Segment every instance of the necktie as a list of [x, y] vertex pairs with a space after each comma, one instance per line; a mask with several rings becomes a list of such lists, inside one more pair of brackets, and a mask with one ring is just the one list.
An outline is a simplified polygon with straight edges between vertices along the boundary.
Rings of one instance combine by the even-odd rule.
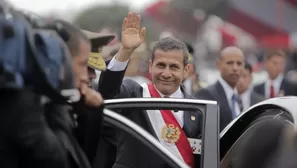
[[236, 107], [237, 99], [235, 94], [233, 94], [232, 99], [232, 107], [231, 105], [232, 109], [231, 107], [232, 115], [233, 120], [237, 115], [236, 112]]
[[240, 110], [240, 112], [243, 112], [243, 104], [241, 99], [240, 96], [237, 96], [237, 100]]
[[270, 88], [270, 98], [274, 98], [275, 97], [274, 88], [274, 87], [271, 83]]

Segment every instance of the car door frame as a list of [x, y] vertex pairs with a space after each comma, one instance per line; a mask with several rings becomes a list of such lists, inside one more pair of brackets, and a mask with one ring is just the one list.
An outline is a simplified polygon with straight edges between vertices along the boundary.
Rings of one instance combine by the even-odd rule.
[[[123, 99], [112, 99], [104, 101], [104, 108], [111, 110], [118, 109], [122, 109], [126, 108], [127, 109], [135, 108], [150, 109], [154, 108], [157, 109], [176, 109], [195, 110], [199, 109], [203, 115], [203, 121], [202, 135], [203, 133], [202, 140], [202, 149], [201, 162], [202, 168], [219, 168], [220, 161], [219, 152], [219, 111], [218, 106], [216, 101], [211, 101], [192, 99], [176, 99], [172, 98], [168, 99], [160, 98], [127, 98]], [[163, 153], [169, 159], [173, 158], [168, 156], [167, 154]], [[162, 151], [156, 145], [155, 147], [160, 151]], [[136, 130], [134, 128], [130, 127], [130, 129]]]

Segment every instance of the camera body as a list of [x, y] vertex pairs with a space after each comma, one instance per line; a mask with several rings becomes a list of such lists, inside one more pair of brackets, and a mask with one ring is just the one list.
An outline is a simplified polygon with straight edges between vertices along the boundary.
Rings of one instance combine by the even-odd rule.
[[45, 19], [35, 15], [18, 11], [5, 4], [0, 4], [0, 86], [1, 89], [9, 88], [16, 89], [30, 89], [39, 94], [44, 95], [57, 103], [64, 103], [69, 100], [73, 102], [78, 101], [80, 97], [79, 91], [75, 89], [74, 80], [74, 76], [72, 70], [72, 62], [70, 53], [65, 43], [70, 37], [60, 24], [53, 24], [46, 21]]

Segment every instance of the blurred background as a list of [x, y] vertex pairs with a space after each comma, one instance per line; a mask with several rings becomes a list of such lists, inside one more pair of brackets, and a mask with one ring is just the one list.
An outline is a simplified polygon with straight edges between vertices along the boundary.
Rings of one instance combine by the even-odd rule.
[[143, 25], [147, 27], [147, 41], [138, 50], [133, 53], [126, 75], [128, 77], [138, 77], [140, 76], [149, 78], [147, 70], [147, 64], [151, 54], [150, 52], [154, 42], [160, 38], [168, 36], [173, 36], [185, 42], [194, 48], [192, 55], [193, 73], [199, 74], [199, 78], [207, 84], [213, 83], [218, 78], [218, 72], [215, 67], [215, 61], [220, 50], [225, 46], [236, 45], [244, 51], [247, 61], [252, 64], [254, 72], [254, 83], [259, 83], [266, 79], [266, 73], [263, 69], [263, 54], [266, 49], [285, 49], [288, 56], [288, 62], [286, 71], [292, 80], [297, 79], [296, 71], [297, 69], [297, 22], [296, 18], [297, 14], [297, 0], [86, 0], [82, 1], [76, 0], [8, 0], [13, 4], [19, 8], [28, 10], [51, 19], [54, 18], [61, 18], [70, 21], [84, 29], [98, 32], [115, 34], [116, 38], [107, 46], [103, 48], [102, 54], [105, 59], [111, 58], [116, 52], [120, 44], [120, 33], [122, 21], [129, 11], [134, 11], [139, 13], [142, 17]]

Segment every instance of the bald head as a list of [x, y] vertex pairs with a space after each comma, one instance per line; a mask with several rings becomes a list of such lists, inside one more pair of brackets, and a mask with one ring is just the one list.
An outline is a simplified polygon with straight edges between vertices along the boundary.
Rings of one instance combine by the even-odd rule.
[[238, 47], [230, 46], [232, 47], [227, 47], [222, 50], [220, 54], [219, 59], [217, 62], [217, 67], [220, 72], [223, 79], [234, 89], [239, 79], [241, 70], [243, 70], [244, 62], [244, 55], [242, 51]]
[[231, 47], [227, 47], [223, 49], [220, 53], [220, 57], [218, 58], [222, 59], [226, 57], [227, 56], [239, 56], [244, 57], [243, 51], [237, 47], [235, 46], [229, 46]]

